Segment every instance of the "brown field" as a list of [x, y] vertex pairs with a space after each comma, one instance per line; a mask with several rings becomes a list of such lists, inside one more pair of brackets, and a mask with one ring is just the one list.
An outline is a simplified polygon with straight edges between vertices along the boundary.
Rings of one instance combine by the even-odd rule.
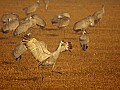
[[[88, 31], [90, 39], [90, 43], [89, 47], [87, 51], [82, 51], [79, 44], [79, 33], [77, 34], [72, 30], [74, 23], [79, 20], [87, 16], [100, 9], [102, 4], [102, 0], [51, 0], [48, 11], [46, 13], [44, 3], [40, 0], [41, 3], [39, 8], [37, 9], [36, 13], [42, 17], [47, 23], [47, 29], [40, 31], [36, 28], [34, 28], [32, 37], [34, 37], [38, 39], [47, 42], [48, 48], [51, 52], [55, 50], [58, 46], [60, 40], [71, 41], [73, 46], [72, 52], [63, 52], [58, 59], [55, 67], [55, 71], [59, 71], [63, 74], [52, 73], [50, 67], [45, 68], [44, 73], [45, 71], [45, 77], [42, 83], [41, 76], [41, 69], [38, 70], [37, 67], [38, 63], [37, 62], [29, 51], [24, 53], [21, 60], [17, 61], [13, 58], [12, 53], [13, 48], [22, 40], [21, 36], [13, 37], [12, 32], [6, 34], [0, 33], [0, 90], [120, 90], [120, 0], [104, 0], [105, 9], [105, 13], [100, 25], [101, 26], [97, 26], [89, 28]], [[22, 19], [25, 15], [22, 9], [27, 6], [31, 5], [35, 0], [0, 0], [0, 17], [7, 12], [13, 12], [18, 14]], [[65, 38], [63, 33], [63, 31], [53, 29], [57, 28], [51, 24], [50, 20], [52, 16], [57, 14], [61, 12], [66, 12], [70, 13], [71, 17], [71, 22], [67, 28]], [[0, 27], [2, 27], [2, 23], [0, 23]]]

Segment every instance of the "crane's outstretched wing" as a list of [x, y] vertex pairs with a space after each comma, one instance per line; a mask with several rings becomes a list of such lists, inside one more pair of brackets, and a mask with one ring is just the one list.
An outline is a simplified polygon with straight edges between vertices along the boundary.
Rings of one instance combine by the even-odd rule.
[[18, 59], [26, 50], [27, 52], [27, 48], [24, 43], [26, 42], [21, 42], [14, 48], [13, 53], [13, 54], [17, 61], [17, 57]]
[[45, 61], [45, 60], [51, 56], [51, 51], [50, 53], [47, 49], [47, 45], [42, 41], [39, 41], [34, 38], [31, 39], [31, 40], [27, 42], [27, 45], [26, 43], [28, 50], [29, 48], [31, 52], [35, 58], [41, 62]]

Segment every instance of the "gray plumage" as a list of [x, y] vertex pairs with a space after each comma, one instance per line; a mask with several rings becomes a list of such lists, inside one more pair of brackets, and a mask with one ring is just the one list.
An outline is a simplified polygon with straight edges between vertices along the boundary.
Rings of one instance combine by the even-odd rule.
[[88, 49], [89, 43], [89, 38], [85, 31], [82, 31], [82, 33], [79, 38], [81, 49], [82, 47], [82, 50], [86, 51], [87, 47]]
[[20, 35], [20, 34], [25, 32], [30, 28], [34, 26], [33, 23], [35, 23], [35, 20], [32, 19], [32, 17], [28, 18], [30, 19], [27, 19], [20, 24], [14, 32], [14, 36]]
[[21, 41], [14, 49], [13, 52], [13, 56], [14, 56], [16, 60], [20, 58], [21, 60], [21, 56], [26, 50], [27, 52], [27, 49], [25, 45], [25, 42]]
[[74, 24], [73, 29], [75, 32], [79, 32], [80, 31], [85, 30], [90, 26], [94, 26], [94, 18], [91, 16], [89, 16], [85, 18], [78, 21]]
[[70, 21], [70, 17], [69, 13], [63, 13], [56, 15], [51, 19], [51, 23], [54, 25], [55, 25], [59, 28], [63, 28], [68, 26]]
[[25, 34], [23, 39], [18, 45], [17, 44], [13, 50], [13, 55], [16, 60], [18, 60], [20, 57], [20, 60], [22, 55], [26, 50], [27, 52], [26, 41], [27, 40], [29, 40], [31, 36], [31, 33], [27, 33], [29, 34]]
[[36, 11], [40, 4], [39, 0], [37, 0], [35, 3], [23, 9], [26, 15], [28, 15], [34, 13]]
[[56, 15], [52, 17], [51, 22], [54, 26], [55, 25], [59, 22], [58, 15]]
[[105, 12], [104, 9], [104, 5], [102, 5], [102, 9], [99, 10], [93, 13], [95, 14], [91, 15], [95, 18], [94, 19], [95, 24], [100, 23], [101, 20]]
[[4, 25], [2, 29], [3, 32], [5, 33], [11, 31], [13, 31], [14, 33], [14, 31], [19, 25], [19, 20], [17, 19], [13, 19], [15, 20], [11, 20], [5, 24]]
[[[57, 49], [58, 50], [56, 50], [53, 52], [48, 51], [47, 46], [48, 45], [43, 42], [45, 41], [38, 41], [38, 40], [34, 38], [30, 39], [25, 39], [24, 37], [23, 41], [27, 43], [23, 44], [26, 45], [27, 49], [29, 49], [32, 54], [39, 63], [39, 66], [43, 67], [44, 66], [52, 66], [52, 72], [55, 65], [56, 61], [58, 58], [61, 52], [66, 51], [70, 51], [71, 48], [72, 50], [72, 46], [70, 42], [65, 42], [61, 41]], [[42, 72], [42, 74], [42, 81], [44, 77], [43, 74]], [[20, 53], [20, 54], [16, 56], [18, 57], [22, 54]], [[20, 49], [19, 49], [20, 51], [22, 50]], [[43, 68], [42, 71], [43, 73]], [[17, 52], [19, 52], [18, 50]], [[26, 48], [25, 49], [26, 51]]]
[[[71, 49], [71, 44], [70, 43], [61, 41], [58, 48], [55, 52], [52, 53], [47, 50], [47, 46], [43, 41], [39, 41], [34, 38], [31, 39], [31, 40], [26, 43], [28, 50], [29, 48], [31, 52], [36, 59], [37, 60], [41, 63], [47, 64], [46, 63], [48, 62], [45, 62], [46, 60], [47, 59], [51, 57], [51, 56], [55, 58], [53, 59], [57, 59], [60, 53], [61, 52]], [[52, 65], [55, 63], [50, 64]]]
[[46, 22], [39, 16], [35, 14], [36, 15], [32, 15], [31, 17], [36, 20], [36, 25], [40, 27], [41, 29], [45, 28], [46, 24]]
[[[44, 61], [52, 56], [55, 58], [53, 59], [57, 59], [60, 53], [61, 52], [71, 49], [70, 46], [71, 44], [70, 43], [61, 41], [58, 48], [55, 52], [52, 53], [47, 50], [47, 46], [43, 41], [39, 41], [34, 38], [31, 39], [31, 40], [26, 43], [27, 47], [28, 47], [35, 58], [41, 63], [42, 63], [44, 62], [45, 63], [43, 64], [48, 63]], [[54, 64], [53, 62], [52, 65]]]
[[[56, 61], [58, 58], [60, 54], [60, 52], [61, 52], [72, 49], [72, 46], [70, 42], [65, 42], [61, 41], [59, 45], [59, 46], [56, 51], [52, 52], [52, 53], [47, 50], [47, 45], [42, 41], [38, 41], [34, 38], [31, 39], [31, 40], [26, 43], [26, 44], [28, 48], [39, 63], [39, 66], [52, 66], [52, 72], [55, 65]], [[42, 72], [42, 74], [42, 81], [44, 77], [43, 74]]]
[[63, 17], [63, 19], [62, 17], [58, 23], [58, 28], [63, 28], [68, 26], [70, 21], [71, 20], [67, 17]]
[[64, 18], [65, 17], [70, 18], [70, 14], [68, 13], [60, 13], [58, 16], [58, 18]]
[[17, 14], [13, 13], [6, 13], [8, 14], [3, 14], [1, 18], [1, 21], [4, 23], [8, 23], [9, 18], [11, 21], [13, 20], [16, 20], [17, 19], [18, 21], [19, 17]]

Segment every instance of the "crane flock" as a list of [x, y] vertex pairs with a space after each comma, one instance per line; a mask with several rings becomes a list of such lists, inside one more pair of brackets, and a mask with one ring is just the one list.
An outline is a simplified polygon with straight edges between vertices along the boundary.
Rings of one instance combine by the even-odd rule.
[[[50, 52], [47, 48], [47, 44], [43, 41], [39, 41], [35, 38], [31, 38], [31, 34], [33, 33], [29, 32], [28, 34], [23, 34], [27, 31], [31, 29], [29, 28], [34, 28], [34, 26], [38, 26], [41, 29], [46, 28], [47, 25], [45, 21], [39, 15], [35, 13], [37, 9], [38, 9], [40, 5], [40, 1], [38, 0], [36, 2], [31, 5], [27, 7], [23, 8], [23, 10], [26, 16], [24, 20], [20, 20], [19, 14], [18, 16], [17, 14], [10, 12], [12, 13], [7, 13], [2, 15], [1, 20], [1, 21], [3, 24], [3, 25], [2, 29], [3, 33], [7, 33], [10, 31], [12, 31], [14, 36], [24, 35], [22, 40], [16, 45], [13, 51], [13, 56], [14, 56], [16, 60], [22, 59], [22, 57], [21, 57], [24, 53], [25, 52], [29, 49], [29, 50], [38, 62], [38, 67], [42, 67], [42, 81], [44, 78], [43, 67], [46, 66], [52, 66], [52, 71], [51, 69], [52, 73], [54, 70], [53, 70], [57, 60], [60, 54], [61, 53], [65, 51], [71, 51], [72, 47], [72, 43], [70, 42], [63, 42], [65, 41], [61, 40], [58, 47], [54, 52]], [[97, 24], [100, 24], [101, 21], [105, 11], [104, 10], [104, 5], [101, 6], [103, 7], [99, 10], [93, 13], [93, 14], [86, 17], [74, 23], [73, 27], [73, 31], [77, 32], [76, 33], [80, 32], [79, 40], [80, 44], [80, 46], [84, 52], [85, 51], [88, 49], [89, 45], [89, 37], [86, 31], [89, 28], [91, 28]], [[71, 18], [69, 13], [63, 12], [56, 15], [54, 15], [51, 19], [51, 24], [52, 24], [58, 27], [58, 29], [60, 29], [68, 27], [70, 22], [70, 18]], [[45, 10], [48, 11], [48, 5], [50, 1], [48, 0], [44, 0], [45, 6]]]

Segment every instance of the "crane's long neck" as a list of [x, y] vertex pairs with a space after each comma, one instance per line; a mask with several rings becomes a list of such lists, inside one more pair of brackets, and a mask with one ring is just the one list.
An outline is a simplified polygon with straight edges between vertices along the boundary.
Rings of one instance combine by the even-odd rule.
[[40, 4], [39, 0], [36, 0], [38, 1], [33, 4], [38, 7]]
[[33, 26], [31, 25], [33, 24], [31, 19], [33, 18], [31, 17], [30, 16], [29, 22], [30, 26], [29, 27]]
[[102, 12], [104, 15], [104, 5], [102, 5]]
[[58, 58], [61, 51], [61, 44], [60, 44], [56, 51], [53, 52], [53, 56], [55, 60], [56, 59]]

